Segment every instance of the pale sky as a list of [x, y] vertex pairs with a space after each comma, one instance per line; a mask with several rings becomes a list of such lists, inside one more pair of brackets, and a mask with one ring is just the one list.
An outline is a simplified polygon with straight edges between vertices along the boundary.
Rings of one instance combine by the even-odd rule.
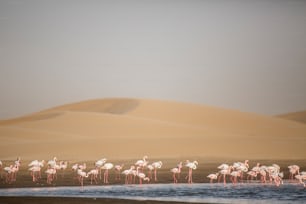
[[53, 107], [59, 105], [91, 99], [111, 97], [121, 97], [162, 99], [196, 103], [263, 114], [277, 114], [302, 110], [306, 110], [306, 0], [249, 0], [230, 1], [156, 0], [122, 1], [110, 0], [0, 0], [0, 119], [15, 117]]

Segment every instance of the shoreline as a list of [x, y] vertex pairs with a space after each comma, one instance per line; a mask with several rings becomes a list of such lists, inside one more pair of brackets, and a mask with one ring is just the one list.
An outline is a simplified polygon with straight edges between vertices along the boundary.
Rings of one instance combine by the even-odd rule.
[[77, 203], [88, 204], [105, 203], [114, 204], [122, 204], [120, 203], [129, 204], [137, 203], [146, 204], [163, 204], [167, 203], [176, 204], [184, 204], [186, 203], [191, 204], [195, 204], [191, 202], [186, 202], [166, 201], [144, 200], [123, 199], [117, 198], [119, 199], [113, 198], [86, 198], [64, 197], [38, 197], [32, 196], [26, 197], [28, 196], [14, 197], [9, 196], [7, 197], [1, 197], [0, 195], [0, 203], [7, 204], [17, 204], [21, 203], [32, 204], [38, 204], [42, 203], [49, 204], [56, 204], [60, 203], [67, 204]]

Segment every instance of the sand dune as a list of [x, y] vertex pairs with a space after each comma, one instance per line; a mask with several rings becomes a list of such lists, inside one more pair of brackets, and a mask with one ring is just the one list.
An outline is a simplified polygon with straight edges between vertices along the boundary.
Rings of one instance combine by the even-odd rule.
[[300, 111], [302, 112], [298, 112], [290, 113], [286, 114], [278, 115], [278, 117], [289, 120], [298, 121], [296, 122], [306, 123], [306, 111]]
[[201, 105], [165, 101], [136, 99], [102, 99], [100, 100], [93, 100], [61, 106], [20, 118], [0, 122], [0, 159], [13, 159], [19, 155], [26, 159], [43, 159], [50, 158], [54, 155], [62, 159], [77, 160], [93, 160], [103, 157], [114, 159], [139, 158], [145, 154], [151, 157], [168, 158], [190, 158], [207, 157], [216, 158], [285, 159], [306, 159], [306, 124], [285, 120], [281, 118], [259, 115]]

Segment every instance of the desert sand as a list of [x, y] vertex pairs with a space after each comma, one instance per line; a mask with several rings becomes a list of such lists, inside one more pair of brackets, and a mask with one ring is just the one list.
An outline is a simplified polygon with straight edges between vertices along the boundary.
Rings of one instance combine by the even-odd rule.
[[277, 117], [261, 115], [196, 104], [192, 104], [167, 101], [140, 99], [114, 99], [105, 99], [91, 100], [62, 106], [50, 109], [19, 118], [0, 122], [0, 160], [12, 160], [19, 156], [24, 160], [43, 159], [50, 159], [55, 156], [62, 160], [76, 161], [83, 160], [93, 160], [105, 157], [110, 160], [117, 159], [142, 158], [143, 155], [147, 155], [151, 158], [174, 158], [183, 159], [187, 158], [194, 159], [204, 158], [239, 159], [306, 159], [306, 124]]
[[288, 113], [286, 114], [278, 115], [278, 117], [289, 120], [292, 120], [303, 123], [306, 123], [306, 111], [302, 111], [300, 112]]

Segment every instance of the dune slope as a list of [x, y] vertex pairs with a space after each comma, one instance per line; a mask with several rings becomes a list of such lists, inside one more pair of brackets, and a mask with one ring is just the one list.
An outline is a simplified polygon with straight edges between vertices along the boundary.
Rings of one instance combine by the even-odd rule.
[[278, 117], [289, 120], [291, 120], [299, 122], [306, 124], [306, 111], [300, 111], [302, 112], [298, 112], [290, 113], [286, 114], [278, 115]]
[[116, 159], [137, 158], [147, 155], [151, 157], [168, 158], [196, 158], [201, 157], [267, 159], [306, 159], [306, 125], [299, 123], [278, 118], [200, 105], [165, 101], [138, 99], [100, 99], [65, 105], [20, 118], [0, 122], [0, 159], [12, 159], [18, 156], [28, 159], [43, 159], [50, 158], [55, 155], [60, 158], [74, 160], [93, 160], [103, 157]]

